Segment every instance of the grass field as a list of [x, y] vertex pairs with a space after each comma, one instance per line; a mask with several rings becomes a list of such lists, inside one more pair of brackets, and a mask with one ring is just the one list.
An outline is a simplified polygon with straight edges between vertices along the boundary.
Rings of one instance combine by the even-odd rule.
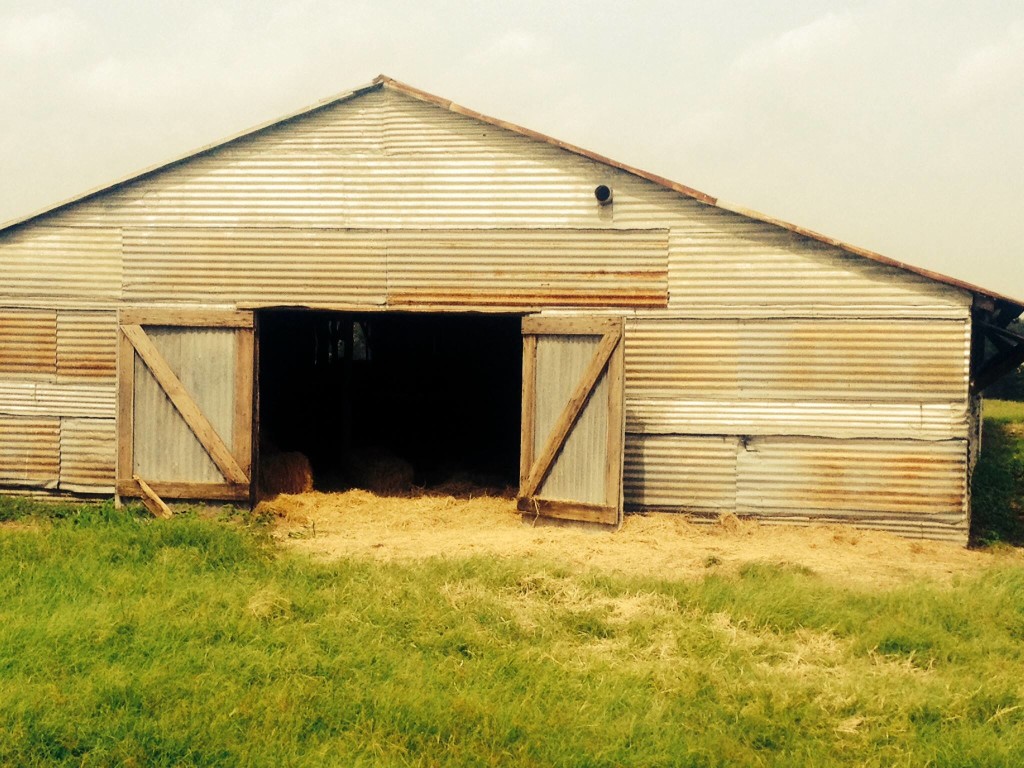
[[973, 478], [972, 487], [973, 540], [980, 543], [1003, 542], [1019, 546], [1024, 545], [1024, 402], [984, 400], [983, 446], [981, 457]]
[[[1024, 745], [1024, 575], [1018, 557], [996, 556], [979, 572], [945, 581], [913, 580], [887, 587], [855, 586], [785, 562], [753, 562], [726, 573], [708, 564], [707, 576], [672, 579], [639, 578], [532, 557], [446, 557], [394, 563], [351, 557], [323, 563], [282, 548], [270, 538], [266, 522], [239, 514], [213, 520], [188, 514], [156, 522], [131, 509], [42, 505], [0, 498], [0, 761], [0, 765], [341, 765], [715, 766], [720, 765], [1019, 765]], [[1010, 455], [1021, 455], [1012, 424], [1006, 423]]]

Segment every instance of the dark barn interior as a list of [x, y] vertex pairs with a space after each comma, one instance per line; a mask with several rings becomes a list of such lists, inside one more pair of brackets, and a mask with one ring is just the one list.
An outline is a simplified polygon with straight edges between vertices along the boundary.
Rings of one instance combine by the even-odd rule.
[[399, 492], [457, 482], [491, 487], [514, 486], [518, 478], [522, 347], [519, 316], [507, 315], [400, 313], [353, 313], [284, 309], [258, 312], [260, 474], [267, 477], [275, 456], [301, 454], [307, 458], [316, 490], [335, 490], [353, 487]]

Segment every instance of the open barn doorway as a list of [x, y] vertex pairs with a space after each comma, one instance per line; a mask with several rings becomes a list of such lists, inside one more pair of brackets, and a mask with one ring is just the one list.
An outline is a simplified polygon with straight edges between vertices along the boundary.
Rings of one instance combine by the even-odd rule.
[[356, 487], [382, 492], [404, 492], [448, 486], [514, 487], [518, 480], [521, 407], [522, 347], [519, 315], [400, 313], [349, 313], [278, 308], [257, 312], [258, 354], [258, 412], [261, 492], [266, 495], [281, 491], [296, 492], [311, 484], [317, 490], [330, 491]]

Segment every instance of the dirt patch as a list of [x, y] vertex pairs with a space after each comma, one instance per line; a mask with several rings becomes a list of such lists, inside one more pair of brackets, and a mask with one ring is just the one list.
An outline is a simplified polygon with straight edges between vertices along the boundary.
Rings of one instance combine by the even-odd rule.
[[381, 497], [362, 490], [333, 494], [313, 493], [280, 496], [260, 504], [259, 510], [275, 515], [277, 537], [289, 547], [325, 558], [360, 556], [389, 560], [476, 556], [509, 557], [533, 556], [579, 568], [592, 568], [658, 578], [696, 578], [715, 571], [732, 571], [750, 562], [786, 563], [851, 585], [892, 586], [917, 578], [946, 581], [957, 575], [975, 571], [1004, 557], [1024, 563], [1020, 551], [973, 551], [948, 543], [905, 539], [891, 534], [834, 526], [764, 526], [728, 515], [723, 524], [699, 524], [677, 515], [628, 516], [622, 528], [614, 533], [564, 527], [534, 526], [522, 521], [512, 498], [496, 495], [457, 498], [453, 496]]

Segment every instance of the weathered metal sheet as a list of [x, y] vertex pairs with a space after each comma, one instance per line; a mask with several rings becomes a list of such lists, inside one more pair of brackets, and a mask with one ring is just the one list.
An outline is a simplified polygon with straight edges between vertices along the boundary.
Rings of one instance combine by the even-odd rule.
[[440, 232], [436, 230], [396, 230], [388, 232], [388, 304], [397, 307], [412, 305], [513, 306], [664, 306], [667, 301], [667, 232], [663, 230], [520, 230], [465, 230]]
[[738, 513], [765, 515], [782, 514], [884, 520], [890, 515], [912, 514], [938, 516], [944, 520], [959, 520], [966, 517], [966, 477], [967, 445], [965, 440], [934, 441], [833, 440], [806, 438], [763, 437], [747, 440], [738, 453]]
[[23, 416], [59, 416], [93, 418], [114, 418], [116, 390], [113, 382], [27, 380], [0, 379], [0, 414]]
[[[601, 375], [584, 409], [565, 442], [550, 472], [536, 494], [546, 499], [567, 500], [598, 505], [606, 504], [606, 463], [594, 457], [606, 456], [608, 441], [608, 413], [605, 405], [608, 399], [608, 379], [606, 373]], [[548, 437], [593, 357], [601, 340], [601, 336], [539, 336], [537, 342], [536, 385], [536, 402], [534, 456], [540, 455]]]
[[961, 403], [942, 403], [773, 401], [729, 399], [721, 400], [689, 400], [666, 398], [628, 399], [626, 403], [627, 432], [646, 434], [701, 434], [807, 436], [846, 438], [883, 438], [937, 440], [968, 437], [967, 408]]
[[115, 421], [111, 419], [71, 419], [61, 419], [60, 440], [60, 460], [59, 489], [79, 493], [113, 493], [115, 484], [115, 454], [116, 450]]
[[49, 376], [54, 374], [56, 369], [56, 312], [49, 310], [0, 309], [0, 375], [33, 376]]
[[971, 303], [970, 293], [894, 267], [874, 262], [755, 220], [713, 208], [692, 206], [688, 216], [673, 223], [670, 251], [671, 306], [694, 316], [718, 317], [753, 316], [798, 312], [819, 316], [876, 317], [967, 317]]
[[384, 233], [358, 230], [173, 229], [128, 230], [125, 235], [125, 299], [136, 302], [186, 302], [206, 304], [331, 306], [341, 304], [384, 304], [386, 285]]
[[[134, 432], [134, 473], [149, 481], [201, 483], [223, 483], [224, 477], [138, 355], [135, 359]], [[182, 328], [148, 328], [146, 333], [203, 414], [227, 445], [233, 445], [236, 342], [236, 332], [231, 329]]]
[[59, 471], [59, 419], [40, 417], [18, 417], [0, 416], [0, 485], [26, 486], [52, 488], [57, 486]]
[[736, 471], [738, 439], [733, 437], [704, 437], [669, 435], [641, 435], [627, 434], [625, 458], [625, 496], [628, 507], [667, 507], [675, 511], [733, 511], [736, 506]]
[[969, 371], [969, 327], [965, 322], [944, 320], [906, 320], [899, 322], [836, 319], [735, 321], [659, 320], [627, 320], [626, 345], [627, 398], [642, 399], [661, 397], [695, 400], [725, 399], [855, 401], [891, 402], [913, 398], [911, 402], [966, 402]]
[[116, 312], [61, 312], [57, 315], [57, 372], [60, 377], [66, 377], [113, 380], [116, 374], [116, 347], [117, 319]]
[[46, 298], [52, 306], [73, 307], [104, 301], [110, 302], [119, 298], [121, 287], [121, 247], [120, 230], [112, 227], [81, 228], [33, 225], [0, 232], [0, 300], [6, 302]]

